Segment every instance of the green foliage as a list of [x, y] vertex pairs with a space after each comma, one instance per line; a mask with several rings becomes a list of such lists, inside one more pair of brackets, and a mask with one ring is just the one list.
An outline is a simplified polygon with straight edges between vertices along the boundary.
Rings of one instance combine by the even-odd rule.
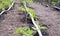
[[19, 7], [20, 12], [21, 11], [25, 11], [25, 9], [22, 5], [21, 7]]
[[[37, 19], [36, 21], [35, 21], [38, 26], [40, 30], [47, 30], [48, 28], [47, 27], [42, 25]], [[33, 27], [32, 27], [35, 31], [37, 29]]]
[[52, 5], [56, 5], [57, 1], [58, 0], [52, 0]]
[[42, 30], [47, 30], [48, 28], [42, 25], [39, 25], [39, 29]]
[[[47, 30], [48, 28], [42, 25], [38, 25], [39, 29], [42, 30]], [[35, 30], [37, 29], [35, 27], [31, 27]]]
[[[35, 27], [31, 27], [35, 30], [31, 30], [30, 28], [26, 27], [22, 28], [17, 28], [16, 33], [19, 33], [23, 35], [24, 36], [33, 36], [33, 32], [34, 33], [37, 31]], [[26, 6], [23, 6], [19, 7], [19, 10], [26, 12], [29, 14], [30, 14], [31, 19], [32, 18], [35, 18], [36, 17], [35, 12], [33, 9], [27, 7], [27, 5], [26, 4], [30, 1], [28, 0], [22, 0], [23, 4], [24, 5]], [[42, 30], [47, 28], [41, 25], [38, 25], [38, 27]], [[36, 24], [40, 24], [37, 20], [36, 23]], [[27, 1], [28, 1], [28, 2], [27, 3]]]
[[[34, 27], [31, 28], [35, 30], [32, 30], [28, 27], [19, 27], [21, 28], [17, 28], [15, 32], [15, 34], [19, 33], [24, 36], [33, 36], [33, 34], [37, 32], [36, 28]], [[40, 25], [39, 26], [40, 30], [45, 30], [47, 28]]]
[[35, 18], [36, 16], [35, 15], [35, 11], [33, 9], [29, 8], [25, 8], [26, 5], [27, 7], [27, 3], [32, 3], [34, 1], [32, 0], [22, 0], [22, 2], [25, 6], [24, 7], [20, 7], [20, 10], [25, 11], [26, 11], [31, 14], [30, 16], [31, 18]]
[[34, 31], [32, 30], [28, 27], [22, 27], [24, 28], [20, 27], [22, 28], [17, 28], [15, 33], [19, 33], [23, 35], [24, 36], [33, 36]]
[[56, 2], [52, 2], [53, 5], [56, 5]]
[[[58, 2], [60, 2], [60, 0], [39, 0], [39, 2], [44, 3], [44, 4], [51, 4], [51, 5], [56, 5]], [[36, 1], [36, 0], [35, 0]], [[37, 1], [38, 1], [38, 0]]]
[[0, 3], [0, 9], [4, 10], [4, 5]]
[[23, 3], [32, 3], [34, 1], [32, 0], [22, 0]]
[[[40, 25], [38, 25], [39, 29], [42, 30], [47, 30], [48, 28], [44, 26]], [[35, 27], [31, 27], [35, 30], [37, 29]]]
[[11, 5], [12, 1], [13, 0], [1, 0], [0, 3], [0, 9], [4, 10], [5, 6], [9, 6], [8, 7]]
[[9, 6], [11, 5], [11, 2], [7, 0], [3, 0], [2, 3], [3, 4]]
[[29, 13], [31, 13], [30, 17], [33, 18], [37, 17], [35, 15], [35, 11], [34, 10], [30, 8], [26, 8], [26, 11]]
[[27, 13], [31, 13], [30, 17], [33, 18], [37, 17], [35, 15], [35, 11], [34, 10], [30, 8], [26, 8], [26, 9], [22, 6], [18, 8], [22, 11], [27, 11]]

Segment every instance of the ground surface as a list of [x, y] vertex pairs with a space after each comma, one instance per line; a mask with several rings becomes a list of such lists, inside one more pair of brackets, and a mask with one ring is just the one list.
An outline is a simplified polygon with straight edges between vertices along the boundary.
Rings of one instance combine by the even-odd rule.
[[[24, 16], [23, 13], [18, 10], [18, 8], [20, 5], [20, 4], [19, 0], [17, 0], [13, 9], [8, 12], [8, 13], [1, 16], [0, 19], [0, 36], [16, 36], [12, 33], [14, 33], [17, 27], [18, 28], [23, 26], [27, 26], [26, 23], [21, 22], [20, 18], [21, 20]], [[21, 35], [16, 35], [19, 36]]]
[[49, 36], [60, 36], [60, 11], [57, 11], [49, 7], [46, 7], [42, 5], [35, 3], [28, 6], [33, 7], [36, 12], [36, 14], [40, 20], [41, 23], [48, 26], [48, 30], [47, 31], [49, 34]]
[[[36, 14], [40, 20], [41, 23], [48, 26], [48, 30], [47, 31], [49, 34], [49, 36], [60, 36], [60, 12], [54, 10], [49, 7], [46, 7], [36, 3], [32, 3], [34, 4], [30, 4], [29, 6], [33, 7], [36, 12]], [[23, 12], [18, 11], [18, 9], [20, 1], [19, 0], [15, 1], [17, 2], [14, 7], [13, 10], [9, 11], [8, 13], [3, 15], [3, 16], [0, 17], [0, 36], [16, 36], [12, 33], [16, 31], [14, 30], [19, 27], [26, 26], [27, 26], [26, 23], [23, 23], [20, 21], [21, 17], [22, 19], [24, 15], [22, 14], [23, 15], [18, 14]], [[16, 35], [19, 36], [21, 35]]]

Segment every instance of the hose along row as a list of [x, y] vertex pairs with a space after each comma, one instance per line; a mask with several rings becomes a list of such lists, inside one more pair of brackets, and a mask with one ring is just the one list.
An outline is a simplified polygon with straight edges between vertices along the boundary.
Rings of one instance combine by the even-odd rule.
[[3, 10], [0, 14], [1, 15], [5, 12], [10, 10], [13, 6], [15, 2], [14, 0], [11, 5], [7, 10]]
[[[42, 36], [41, 30], [38, 28], [38, 26], [35, 21], [34, 18], [31, 18], [31, 19], [33, 23], [36, 28], [39, 35], [40, 36]], [[26, 4], [24, 2], [24, 6], [27, 11], [26, 7], [27, 8]], [[31, 13], [29, 13], [27, 14], [31, 15]]]
[[[39, 35], [40, 36], [42, 36], [41, 30], [39, 29], [37, 24], [35, 22], [34, 18], [31, 18], [31, 19], [33, 23], [36, 28]], [[5, 10], [0, 13], [1, 16], [4, 12], [5, 12], [10, 10], [13, 6], [15, 2], [14, 0], [12, 3], [12, 5], [7, 9], [9, 10]], [[25, 10], [27, 8], [26, 4], [24, 4]], [[30, 15], [31, 15], [31, 13], [27, 13]]]

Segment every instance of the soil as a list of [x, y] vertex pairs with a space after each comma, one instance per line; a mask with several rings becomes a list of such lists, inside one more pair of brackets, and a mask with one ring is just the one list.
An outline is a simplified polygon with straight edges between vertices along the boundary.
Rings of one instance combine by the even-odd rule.
[[[47, 25], [48, 29], [46, 32], [48, 33], [48, 36], [60, 36], [60, 12], [55, 10], [54, 9], [50, 7], [46, 7], [38, 3], [33, 3], [28, 6], [34, 8], [34, 9], [36, 12], [36, 14], [38, 18], [43, 25]], [[6, 13], [8, 14], [4, 14], [0, 16], [0, 36], [22, 36], [19, 34], [15, 35], [14, 33], [16, 29], [17, 28], [25, 26], [28, 26], [28, 24], [21, 21], [21, 20], [24, 16], [23, 12], [19, 11], [18, 7], [20, 6], [20, 0], [17, 0], [13, 9], [8, 12]], [[42, 34], [43, 33], [46, 31], [43, 32], [42, 30]], [[30, 23], [29, 23], [29, 24], [33, 25]], [[45, 34], [46, 34], [47, 33], [45, 33]], [[35, 36], [36, 36], [36, 35], [35, 34]]]
[[36, 12], [36, 14], [40, 21], [43, 25], [47, 25], [48, 29], [46, 32], [50, 35], [48, 36], [60, 36], [60, 11], [58, 11], [50, 7], [47, 7], [42, 5], [38, 3], [33, 3], [28, 6], [34, 8], [34, 9]]
[[27, 23], [22, 22], [21, 20], [24, 16], [23, 12], [19, 11], [18, 7], [20, 6], [19, 0], [17, 0], [13, 9], [6, 13], [8, 14], [5, 14], [4, 12], [4, 14], [0, 16], [0, 36], [22, 36], [19, 34], [15, 35], [14, 33], [17, 27], [18, 28], [25, 26], [28, 26]]

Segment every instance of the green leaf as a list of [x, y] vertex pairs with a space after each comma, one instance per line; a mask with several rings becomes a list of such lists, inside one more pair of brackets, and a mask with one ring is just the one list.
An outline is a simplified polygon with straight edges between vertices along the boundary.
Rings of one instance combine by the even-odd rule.
[[11, 5], [12, 1], [10, 0], [1, 0], [0, 5], [0, 9], [4, 10], [5, 6], [9, 6], [8, 7]]
[[24, 11], [25, 11], [25, 9], [22, 5], [20, 8], [19, 6], [19, 10]]
[[32, 30], [28, 30], [28, 33], [32, 35], [33, 33], [33, 31]]
[[19, 33], [21, 29], [22, 28], [17, 28], [15, 33]]
[[23, 3], [32, 3], [34, 1], [32, 0], [22, 0]]
[[18, 8], [20, 9], [19, 10], [23, 11], [27, 11], [27, 13], [31, 13], [30, 17], [33, 18], [37, 17], [35, 15], [35, 11], [34, 10], [30, 8], [26, 8], [26, 9], [22, 6]]
[[1, 2], [0, 5], [0, 9], [4, 10], [4, 6]]
[[46, 30], [47, 28], [48, 27], [40, 26], [39, 25], [39, 29], [42, 30]]
[[33, 30], [32, 30], [28, 27], [22, 27], [24, 28], [20, 27], [22, 28], [17, 28], [15, 33], [19, 33], [23, 35], [24, 36], [33, 36]]
[[25, 8], [28, 10], [25, 10], [29, 13], [31, 13], [30, 17], [33, 18], [37, 17], [35, 15], [35, 11], [34, 10], [30, 8]]

